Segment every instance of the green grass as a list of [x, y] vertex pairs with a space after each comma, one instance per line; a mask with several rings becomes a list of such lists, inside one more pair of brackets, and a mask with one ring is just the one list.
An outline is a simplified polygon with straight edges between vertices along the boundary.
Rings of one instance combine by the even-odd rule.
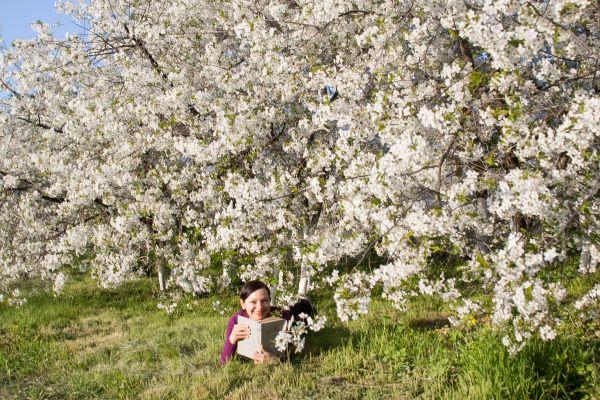
[[[183, 307], [171, 316], [156, 308], [157, 296], [150, 281], [130, 283], [115, 290], [99, 289], [86, 278], [69, 283], [62, 297], [40, 294], [20, 308], [0, 307], [0, 399], [253, 399], [378, 399], [382, 398], [517, 399], [600, 398], [600, 343], [597, 332], [590, 332], [576, 317], [563, 328], [563, 334], [552, 342], [533, 341], [515, 357], [510, 357], [500, 342], [501, 334], [483, 325], [468, 331], [452, 330], [444, 324], [444, 307], [437, 302], [425, 300], [413, 304], [407, 312], [400, 312], [383, 303], [374, 301], [371, 314], [348, 324], [334, 323], [332, 299], [318, 298], [318, 307], [332, 320], [324, 330], [309, 336], [307, 350], [288, 363], [271, 366], [256, 366], [235, 359], [223, 368], [218, 363], [228, 315], [221, 316], [211, 308], [216, 297], [197, 300], [191, 310]], [[233, 310], [234, 297], [219, 299]]]

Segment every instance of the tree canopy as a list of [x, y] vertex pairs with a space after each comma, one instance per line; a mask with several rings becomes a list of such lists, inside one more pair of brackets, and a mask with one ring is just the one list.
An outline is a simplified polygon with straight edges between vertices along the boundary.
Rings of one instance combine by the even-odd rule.
[[[276, 286], [283, 302], [292, 297], [301, 276], [308, 290], [331, 285], [340, 319], [347, 320], [367, 311], [374, 290], [400, 308], [416, 294], [438, 295], [455, 307], [457, 325], [477, 313], [515, 327], [504, 341], [515, 352], [532, 335], [553, 339], [559, 308], [569, 306], [560, 279], [565, 259], [579, 257], [579, 274], [594, 273], [600, 258], [598, 231], [600, 175], [599, 24], [600, 10], [597, 1], [555, 1], [253, 0], [81, 0], [60, 2], [56, 7], [80, 21], [87, 33], [58, 40], [45, 23], [36, 23], [37, 38], [17, 41], [2, 50], [0, 65], [0, 299], [20, 302], [19, 281], [36, 278], [52, 281], [59, 292], [73, 264], [91, 272], [107, 288], [155, 268], [168, 276], [167, 287], [200, 294], [228, 285], [233, 278], [264, 278]], [[580, 309], [598, 303], [599, 286], [576, 304]], [[439, 268], [442, 257], [452, 258], [451, 269]], [[363, 262], [367, 254], [377, 254], [378, 264]], [[482, 293], [462, 290], [475, 281]]]

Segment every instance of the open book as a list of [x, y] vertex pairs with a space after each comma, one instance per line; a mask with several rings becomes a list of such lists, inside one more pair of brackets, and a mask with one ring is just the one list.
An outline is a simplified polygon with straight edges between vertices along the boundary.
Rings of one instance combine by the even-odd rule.
[[248, 358], [253, 358], [254, 353], [259, 350], [262, 344], [264, 350], [281, 358], [285, 354], [275, 348], [275, 337], [284, 327], [286, 320], [279, 317], [268, 317], [258, 322], [242, 316], [238, 316], [237, 324], [243, 324], [249, 326], [251, 334], [249, 338], [241, 340], [237, 342], [237, 353]]

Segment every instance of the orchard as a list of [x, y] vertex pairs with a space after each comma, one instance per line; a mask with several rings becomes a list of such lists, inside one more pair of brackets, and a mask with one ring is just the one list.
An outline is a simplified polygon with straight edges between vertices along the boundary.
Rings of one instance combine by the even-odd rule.
[[262, 278], [274, 287], [278, 304], [289, 304], [297, 295], [328, 288], [334, 296], [339, 320], [346, 321], [368, 312], [372, 296], [380, 296], [402, 310], [416, 296], [439, 296], [455, 311], [450, 321], [457, 326], [478, 318], [511, 327], [503, 342], [514, 354], [532, 337], [553, 340], [566, 309], [597, 319], [600, 284], [579, 299], [566, 296], [563, 268], [574, 261], [576, 275], [595, 274], [600, 260], [600, 76], [600, 9], [596, 1], [557, 1], [249, 0], [76, 0], [56, 2], [58, 9], [76, 19], [86, 33], [58, 39], [44, 22], [35, 23], [37, 37], [3, 46], [0, 59], [0, 300], [17, 306], [27, 300], [27, 282], [43, 282], [58, 294], [73, 270], [88, 272], [105, 288], [145, 275], [156, 276], [160, 290], [203, 295], [249, 279]]

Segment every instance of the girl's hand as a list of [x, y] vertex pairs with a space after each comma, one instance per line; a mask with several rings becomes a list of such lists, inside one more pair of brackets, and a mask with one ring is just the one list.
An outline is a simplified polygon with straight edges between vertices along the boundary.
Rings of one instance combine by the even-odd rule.
[[233, 328], [231, 333], [229, 337], [229, 339], [232, 344], [236, 344], [238, 342], [237, 341], [245, 339], [249, 337], [250, 337], [250, 330], [249, 326], [242, 324], [236, 324]]
[[254, 353], [254, 357], [253, 357], [255, 365], [256, 364], [268, 364], [276, 362], [280, 360], [275, 355], [264, 350], [265, 349], [261, 346], [260, 350]]

